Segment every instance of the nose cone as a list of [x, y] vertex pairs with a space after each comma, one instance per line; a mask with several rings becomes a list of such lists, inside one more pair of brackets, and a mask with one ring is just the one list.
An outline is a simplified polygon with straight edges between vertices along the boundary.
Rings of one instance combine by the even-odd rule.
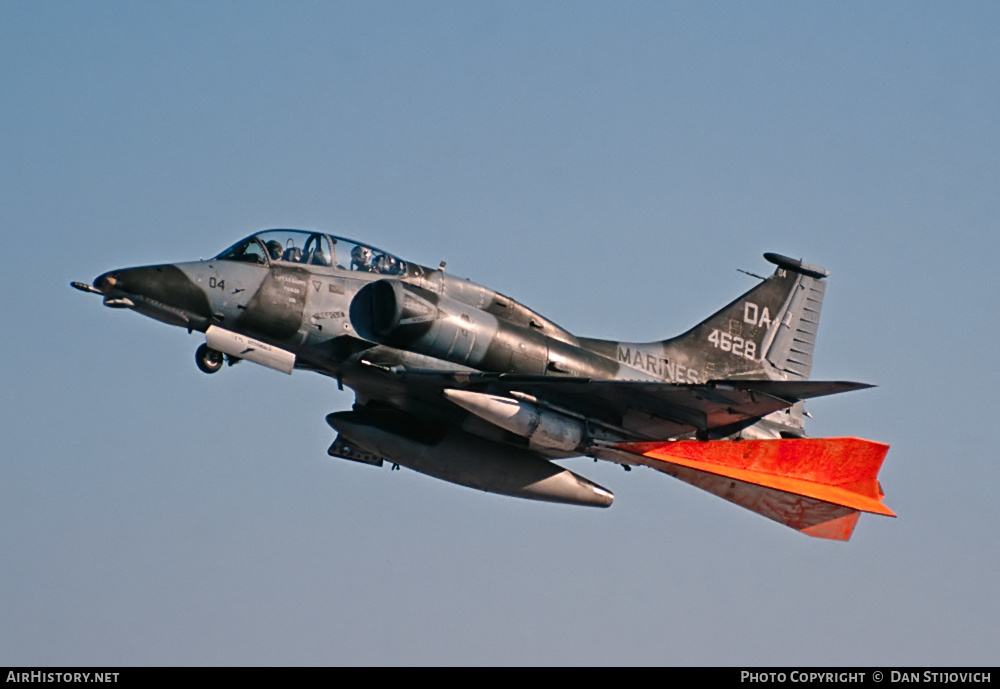
[[93, 287], [106, 296], [111, 293], [117, 283], [117, 279], [114, 272], [109, 272], [101, 275], [93, 281]]
[[164, 265], [128, 268], [110, 271], [101, 275], [94, 280], [94, 287], [106, 296], [137, 298], [151, 307], [165, 306], [194, 316], [207, 317], [211, 315], [211, 308], [207, 294], [199, 287], [176, 265], [168, 264]]

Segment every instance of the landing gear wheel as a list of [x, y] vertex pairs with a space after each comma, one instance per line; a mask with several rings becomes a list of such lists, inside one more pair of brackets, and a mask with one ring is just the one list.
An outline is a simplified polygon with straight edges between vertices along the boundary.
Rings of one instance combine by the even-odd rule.
[[195, 354], [195, 358], [197, 366], [201, 371], [207, 374], [211, 374], [220, 370], [224, 362], [224, 358], [222, 353], [207, 346], [207, 344], [203, 344], [198, 347]]

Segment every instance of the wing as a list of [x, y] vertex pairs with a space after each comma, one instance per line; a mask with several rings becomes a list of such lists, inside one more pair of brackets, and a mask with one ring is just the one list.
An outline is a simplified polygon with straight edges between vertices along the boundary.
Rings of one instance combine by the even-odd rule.
[[413, 386], [443, 389], [463, 389], [501, 395], [516, 393], [529, 395], [545, 406], [579, 415], [629, 431], [634, 440], [662, 440], [697, 431], [731, 432], [773, 412], [788, 408], [801, 400], [871, 387], [864, 383], [828, 381], [717, 380], [702, 384], [682, 384], [594, 379], [581, 377], [539, 376], [453, 371], [405, 370], [396, 373]]

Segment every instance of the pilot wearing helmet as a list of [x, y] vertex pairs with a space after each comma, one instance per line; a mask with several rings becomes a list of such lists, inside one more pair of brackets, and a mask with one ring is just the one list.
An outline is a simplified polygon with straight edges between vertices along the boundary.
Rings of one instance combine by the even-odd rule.
[[271, 240], [266, 243], [266, 247], [272, 261], [277, 261], [282, 259], [284, 250], [280, 242], [276, 240]]
[[373, 268], [372, 262], [373, 260], [373, 253], [371, 249], [365, 246], [359, 245], [351, 251], [351, 269], [359, 271], [371, 272]]
[[376, 259], [374, 267], [374, 272], [390, 275], [395, 275], [403, 273], [401, 267], [399, 260], [393, 256], [386, 254], [382, 254]]

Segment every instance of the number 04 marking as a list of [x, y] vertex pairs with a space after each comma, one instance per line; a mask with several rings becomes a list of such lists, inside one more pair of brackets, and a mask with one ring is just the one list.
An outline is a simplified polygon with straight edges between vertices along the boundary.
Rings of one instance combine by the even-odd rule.
[[714, 329], [709, 336], [708, 340], [715, 347], [725, 352], [729, 352], [736, 356], [751, 360], [755, 360], [756, 354], [756, 342], [749, 340], [745, 340], [738, 336], [733, 336], [727, 333]]

